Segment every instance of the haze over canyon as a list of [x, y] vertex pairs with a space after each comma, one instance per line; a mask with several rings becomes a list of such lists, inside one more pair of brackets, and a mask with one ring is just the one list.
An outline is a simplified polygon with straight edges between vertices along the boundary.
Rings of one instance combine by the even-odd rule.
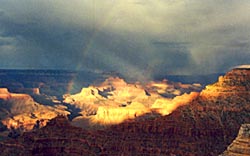
[[250, 0], [87, 0], [0, 0], [0, 155], [7, 156], [11, 155], [24, 156], [62, 155], [77, 156], [87, 155], [106, 156], [200, 156], [249, 156], [250, 88]]
[[[183, 84], [179, 82], [172, 82], [167, 80], [159, 81], [151, 81], [147, 83], [133, 82], [129, 83], [118, 77], [109, 77], [102, 82], [82, 88], [81, 92], [74, 94], [65, 94], [60, 98], [56, 96], [47, 95], [40, 92], [39, 88], [15, 88], [19, 92], [22, 90], [30, 94], [11, 93], [5, 88], [0, 89], [1, 105], [1, 136], [3, 140], [0, 143], [0, 147], [3, 155], [44, 155], [48, 154], [53, 155], [59, 154], [64, 155], [180, 155], [227, 155], [231, 153], [235, 155], [248, 154], [249, 135], [244, 133], [249, 133], [247, 129], [239, 131], [239, 135], [236, 139], [240, 126], [246, 127], [250, 119], [249, 113], [250, 109], [249, 101], [250, 87], [250, 69], [247, 65], [234, 68], [223, 76], [218, 77], [218, 81], [203, 88], [201, 84]], [[238, 138], [244, 139], [245, 144]]]

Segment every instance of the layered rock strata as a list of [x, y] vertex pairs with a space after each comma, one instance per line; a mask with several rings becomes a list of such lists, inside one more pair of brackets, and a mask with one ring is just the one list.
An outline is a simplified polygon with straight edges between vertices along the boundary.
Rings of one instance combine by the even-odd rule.
[[218, 82], [208, 87], [202, 91], [201, 95], [194, 99], [187, 105], [182, 106], [178, 108], [170, 114], [165, 116], [157, 115], [156, 111], [153, 117], [146, 114], [136, 117], [135, 120], [128, 120], [118, 125], [112, 126], [104, 130], [92, 131], [88, 131], [69, 125], [67, 121], [63, 118], [57, 120], [53, 120], [48, 125], [41, 129], [33, 132], [27, 133], [17, 139], [0, 143], [0, 149], [3, 155], [8, 155], [12, 152], [12, 155], [76, 155], [124, 155], [128, 156], [137, 155], [147, 155], [151, 156], [160, 155], [185, 156], [216, 156], [224, 152], [227, 147], [235, 138], [242, 123], [250, 123], [250, 91], [249, 87], [250, 81], [250, 69], [234, 69], [228, 73], [223, 77], [219, 78]]
[[30, 95], [26, 94], [21, 94], [11, 93], [5, 88], [0, 88], [0, 120], [3, 124], [7, 126], [8, 129], [21, 129], [21, 131], [25, 131], [32, 130], [34, 126], [38, 122], [39, 122], [39, 126], [45, 126], [48, 120], [53, 118], [60, 114], [68, 115], [69, 113], [64, 106], [47, 106], [37, 103]]
[[64, 95], [65, 99], [64, 102], [69, 104], [79, 109], [81, 116], [77, 117], [73, 121], [75, 125], [82, 125], [86, 128], [86, 124], [81, 124], [90, 120], [91, 124], [110, 125], [122, 123], [124, 121], [129, 119], [133, 119], [144, 114], [152, 111], [157, 112], [163, 115], [169, 114], [174, 110], [180, 106], [184, 105], [189, 102], [199, 94], [191, 91], [197, 91], [202, 87], [198, 84], [185, 84], [169, 82], [166, 80], [156, 82], [152, 81], [146, 84], [141, 84], [137, 81], [135, 84], [124, 82], [126, 81], [118, 77], [110, 77], [100, 84], [99, 85], [91, 86], [82, 89], [80, 93], [73, 95]]
[[250, 156], [250, 124], [243, 124], [240, 129], [237, 137], [236, 138], [223, 154], [219, 156]]

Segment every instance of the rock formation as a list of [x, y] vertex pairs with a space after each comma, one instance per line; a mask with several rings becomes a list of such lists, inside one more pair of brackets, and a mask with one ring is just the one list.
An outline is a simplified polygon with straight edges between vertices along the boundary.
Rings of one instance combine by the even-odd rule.
[[[128, 156], [137, 155], [160, 155], [193, 156], [216, 156], [224, 152], [227, 147], [235, 138], [242, 123], [250, 123], [250, 109], [249, 105], [250, 101], [250, 90], [249, 86], [250, 82], [250, 69], [237, 69], [228, 72], [225, 76], [219, 78], [218, 82], [211, 85], [204, 89], [199, 96], [189, 102], [190, 103], [179, 107], [169, 115], [161, 116], [157, 111], [140, 115], [133, 120], [127, 120], [120, 124], [112, 126], [103, 130], [98, 130], [88, 131], [69, 125], [67, 120], [63, 118], [53, 120], [46, 126], [34, 132], [28, 132], [16, 139], [3, 142], [0, 145], [0, 151], [2, 151], [2, 155], [35, 155], [55, 155], [59, 154], [64, 155], [124, 155]], [[238, 148], [231, 148], [238, 151]], [[146, 95], [150, 95], [149, 91]]]
[[250, 124], [243, 124], [240, 129], [237, 137], [236, 138], [223, 154], [219, 156], [250, 156]]
[[[155, 111], [163, 115], [166, 115], [170, 113], [178, 107], [186, 104], [197, 96], [199, 94], [190, 91], [197, 91], [201, 86], [197, 84], [192, 85], [177, 83], [169, 82], [166, 80], [155, 82], [152, 81], [146, 84], [141, 84], [138, 82], [134, 84], [125, 82], [126, 81], [122, 79], [117, 77], [110, 77], [99, 85], [91, 86], [82, 89], [80, 93], [73, 95], [65, 95], [65, 99], [64, 102], [76, 107], [81, 110], [81, 116], [73, 119], [74, 125], [78, 125], [86, 128], [86, 124], [82, 125], [81, 120], [92, 122], [89, 124], [96, 124], [109, 125], [122, 123], [124, 121], [129, 119], [133, 119], [138, 116], [142, 115], [151, 111]], [[185, 92], [192, 92], [189, 94], [184, 94]]]
[[21, 94], [11, 93], [7, 90], [9, 89], [2, 88], [1, 90], [0, 88], [0, 119], [3, 124], [7, 126], [8, 129], [14, 128], [15, 129], [21, 128], [22, 130], [23, 131], [32, 130], [37, 121], [41, 122], [40, 123], [40, 126], [45, 126], [47, 121], [55, 117], [60, 114], [64, 114], [65, 115], [69, 114], [65, 107], [61, 106], [46, 106], [35, 102], [31, 96], [27, 94]]

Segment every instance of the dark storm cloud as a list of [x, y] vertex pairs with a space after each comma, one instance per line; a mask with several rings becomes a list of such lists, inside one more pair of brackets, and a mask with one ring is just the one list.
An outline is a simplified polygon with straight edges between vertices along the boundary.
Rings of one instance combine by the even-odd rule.
[[218, 72], [224, 71], [231, 67], [243, 63], [248, 65], [250, 53], [249, 40], [250, 31], [249, 10], [250, 4], [247, 0], [233, 1], [228, 1], [224, 0], [216, 1], [198, 1], [194, 0], [188, 1], [184, 0], [178, 1], [152, 0], [130, 0], [126, 1], [120, 0], [75, 0], [74, 2], [65, 0], [56, 1], [39, 0], [35, 1], [29, 0], [4, 0], [0, 2], [0, 56], [1, 60], [0, 65], [1, 68], [35, 68], [70, 69], [79, 70], [87, 68], [108, 71], [112, 70], [121, 73], [127, 77], [145, 78], [145, 79], [168, 73], [175, 74], [195, 74]]
[[[1, 44], [10, 44], [11, 41], [6, 40], [8, 38], [12, 38], [16, 41], [14, 45], [16, 54], [13, 55], [13, 58], [18, 60], [15, 65], [11, 64], [15, 69], [15, 67], [32, 68], [59, 68], [74, 69], [77, 63], [81, 60], [78, 59], [81, 58], [81, 54], [80, 50], [84, 47], [85, 40], [90, 36], [90, 32], [86, 29], [84, 30], [78, 29], [74, 29], [73, 32], [71, 27], [65, 27], [59, 24], [57, 25], [52, 24], [52, 25], [47, 24], [46, 21], [39, 21], [39, 19], [33, 19], [31, 23], [23, 23], [17, 22], [12, 20], [7, 17], [2, 16], [0, 20], [1, 24], [2, 32], [0, 36], [7, 41], [2, 41]], [[9, 52], [11, 54], [5, 54], [3, 57], [10, 55], [14, 52]]]

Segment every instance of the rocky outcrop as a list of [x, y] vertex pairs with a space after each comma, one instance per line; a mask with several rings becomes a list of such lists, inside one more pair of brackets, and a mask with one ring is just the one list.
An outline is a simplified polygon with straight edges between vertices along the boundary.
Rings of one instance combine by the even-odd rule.
[[0, 100], [8, 100], [6, 99], [10, 98], [10, 94], [7, 88], [0, 88]]
[[9, 94], [9, 92], [7, 88], [0, 88], [0, 94]]
[[25, 131], [32, 130], [34, 126], [37, 122], [38, 120], [40, 123], [40, 127], [45, 126], [48, 120], [53, 118], [60, 114], [64, 114], [65, 115], [69, 114], [65, 107], [61, 106], [46, 106], [38, 103], [34, 101], [34, 100], [30, 95], [26, 94], [21, 94], [11, 93], [6, 89], [0, 89], [0, 119], [3, 124], [10, 130], [11, 129], [21, 129], [21, 131]]
[[[7, 155], [11, 153], [15, 155], [43, 155], [47, 154], [54, 155], [58, 154], [70, 156], [69, 152], [74, 152], [70, 155], [123, 155], [129, 156], [136, 155], [165, 155], [188, 156], [216, 156], [224, 152], [228, 145], [236, 138], [240, 126], [244, 123], [250, 123], [249, 94], [250, 90], [248, 87], [250, 73], [248, 69], [234, 69], [221, 78], [218, 82], [203, 90], [201, 95], [192, 100], [187, 104], [178, 108], [168, 115], [162, 116], [156, 111], [151, 113], [151, 115], [145, 114], [136, 117], [135, 120], [128, 120], [118, 125], [114, 125], [103, 130], [88, 131], [71, 126], [61, 118], [58, 125], [58, 120], [52, 120], [50, 124], [35, 132], [26, 133], [15, 140], [8, 141], [0, 143], [0, 149], [3, 155]], [[238, 149], [239, 147], [231, 149]]]
[[250, 124], [243, 124], [240, 129], [237, 137], [236, 138], [223, 154], [219, 156], [250, 156]]
[[[157, 153], [159, 155], [208, 155], [216, 156], [223, 152], [236, 136], [239, 128], [241, 124], [250, 122], [250, 111], [249, 106], [250, 100], [249, 98], [250, 90], [247, 85], [250, 79], [250, 69], [234, 69], [226, 74], [225, 76], [219, 78], [219, 81], [209, 86], [201, 92], [200, 96], [194, 99], [187, 105], [180, 107], [168, 116], [160, 117], [155, 119], [150, 117], [136, 117], [137, 120], [120, 124], [111, 128], [105, 133], [105, 137], [110, 136], [107, 140], [105, 147], [107, 154], [122, 155], [139, 155], [145, 153], [149, 155], [153, 155]], [[119, 144], [114, 140], [120, 140]], [[113, 136], [116, 139], [112, 139]]]
[[[146, 113], [153, 111], [155, 111], [163, 115], [167, 115], [180, 106], [184, 105], [191, 101], [199, 94], [190, 91], [197, 91], [201, 86], [197, 84], [190, 85], [186, 84], [177, 83], [169, 82], [166, 80], [154, 82], [152, 81], [146, 84], [141, 84], [137, 81], [135, 84], [126, 82], [122, 79], [118, 77], [110, 77], [102, 83], [98, 85], [92, 86], [87, 87], [82, 89], [80, 93], [73, 95], [64, 95], [65, 99], [64, 102], [76, 107], [80, 109], [82, 116], [72, 121], [77, 122], [79, 126], [86, 127], [86, 125], [79, 124], [81, 119], [85, 121], [87, 120], [92, 122], [89, 124], [98, 124], [107, 125], [118, 124], [129, 119], [133, 119]], [[183, 94], [186, 92], [191, 92], [190, 94]], [[172, 95], [170, 99], [170, 95]]]
[[249, 83], [250, 75], [250, 69], [233, 69], [224, 76], [220, 76], [217, 82], [211, 85], [206, 86], [206, 89], [201, 92], [201, 96], [205, 98], [209, 98], [212, 100], [215, 98], [226, 97], [242, 95], [245, 97], [250, 94], [249, 92], [250, 88], [250, 81]]
[[25, 133], [22, 136], [15, 140], [10, 140], [8, 143], [4, 142], [0, 142], [0, 148], [2, 156], [6, 155], [10, 155], [16, 156], [14, 155], [25, 156], [37, 156], [58, 155], [79, 156], [86, 155], [93, 156], [101, 152], [102, 149], [98, 143], [94, 143], [95, 136], [91, 133], [79, 128], [71, 126], [65, 116], [58, 116], [49, 122], [46, 127], [40, 129], [36, 131]]
[[156, 119], [146, 119], [148, 120], [134, 122], [134, 121], [124, 123], [120, 125], [114, 126], [108, 129], [95, 131], [87, 131], [70, 125], [68, 121], [64, 118], [59, 117], [51, 120], [45, 127], [33, 132], [28, 132], [16, 139], [0, 143], [0, 148], [3, 156], [10, 154], [14, 155], [59, 155], [121, 155], [125, 155], [129, 156], [138, 155], [185, 155], [217, 155], [221, 147], [220, 144], [224, 140], [218, 136], [223, 135], [223, 132], [217, 128], [213, 128], [207, 129], [203, 126], [202, 129], [196, 129], [193, 127], [195, 123], [190, 122], [187, 118], [180, 120], [179, 116], [175, 114], [170, 120], [167, 116]]

